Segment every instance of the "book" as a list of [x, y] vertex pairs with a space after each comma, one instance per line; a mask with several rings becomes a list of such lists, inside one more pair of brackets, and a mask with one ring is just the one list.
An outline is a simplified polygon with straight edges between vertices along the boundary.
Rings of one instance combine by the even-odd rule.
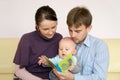
[[70, 65], [73, 64], [74, 64], [74, 60], [73, 59], [72, 54], [70, 54], [67, 56], [56, 65], [54, 65], [48, 58], [47, 61], [47, 65], [52, 68], [55, 69], [56, 69], [60, 72], [64, 72], [68, 71]]
[[47, 65], [53, 69], [56, 69], [55, 65], [47, 58], [46, 57]]

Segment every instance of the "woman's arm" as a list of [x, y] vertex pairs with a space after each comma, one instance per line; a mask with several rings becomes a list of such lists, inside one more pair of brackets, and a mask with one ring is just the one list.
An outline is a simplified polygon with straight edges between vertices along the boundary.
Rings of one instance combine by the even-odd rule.
[[33, 75], [30, 73], [24, 68], [20, 68], [20, 65], [15, 64], [15, 75], [23, 80], [43, 80], [43, 79]]

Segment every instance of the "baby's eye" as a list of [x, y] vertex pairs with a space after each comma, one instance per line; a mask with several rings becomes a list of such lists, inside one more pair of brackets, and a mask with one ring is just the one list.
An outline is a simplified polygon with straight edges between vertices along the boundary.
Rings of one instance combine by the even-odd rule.
[[65, 49], [67, 51], [70, 49]]
[[64, 49], [60, 49], [58, 50], [62, 50]]

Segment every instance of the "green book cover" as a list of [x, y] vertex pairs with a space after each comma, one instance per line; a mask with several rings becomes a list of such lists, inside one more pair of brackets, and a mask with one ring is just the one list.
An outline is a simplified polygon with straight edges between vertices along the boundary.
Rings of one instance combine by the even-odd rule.
[[69, 54], [68, 56], [63, 59], [63, 60], [58, 63], [58, 65], [61, 70], [61, 72], [65, 72], [68, 71], [70, 65], [73, 64], [74, 64], [74, 63], [73, 59], [72, 54]]
[[56, 69], [61, 72], [65, 72], [68, 71], [70, 65], [73, 64], [74, 64], [74, 60], [73, 59], [72, 54], [69, 54], [69, 55], [64, 58], [64, 59], [59, 62], [57, 66], [56, 66], [47, 58], [46, 57], [47, 63], [47, 65], [52, 68], [55, 69]]

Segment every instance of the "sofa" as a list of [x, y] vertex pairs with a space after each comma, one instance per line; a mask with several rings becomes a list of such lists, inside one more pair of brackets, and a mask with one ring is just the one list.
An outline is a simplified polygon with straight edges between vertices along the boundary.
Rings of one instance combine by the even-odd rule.
[[[13, 80], [14, 69], [15, 67], [13, 63], [13, 59], [16, 51], [19, 40], [19, 38], [0, 38], [0, 80]], [[104, 39], [104, 40], [108, 45], [110, 53], [110, 60], [109, 69], [107, 77], [107, 80], [120, 80], [120, 39]]]
[[104, 41], [108, 44], [110, 56], [109, 69], [107, 77], [107, 80], [120, 80], [120, 39], [104, 39]]
[[14, 67], [13, 60], [15, 54], [15, 50], [16, 51], [19, 40], [18, 38], [0, 38], [0, 80], [13, 80]]

